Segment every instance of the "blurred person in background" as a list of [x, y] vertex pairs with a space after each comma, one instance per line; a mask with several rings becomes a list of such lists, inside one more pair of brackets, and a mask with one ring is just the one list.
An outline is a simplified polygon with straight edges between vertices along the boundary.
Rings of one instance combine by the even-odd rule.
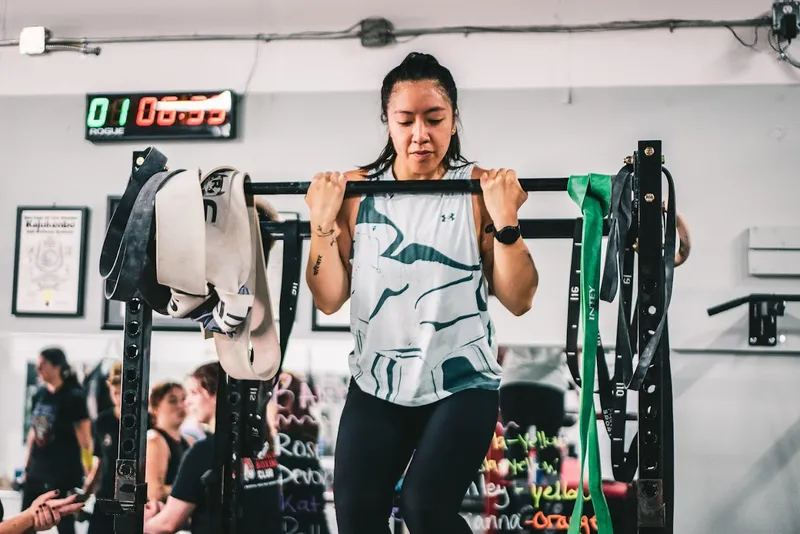
[[194, 442], [194, 439], [185, 437], [181, 431], [181, 426], [186, 418], [186, 391], [181, 384], [174, 382], [164, 382], [152, 387], [149, 403], [153, 424], [153, 428], [147, 432], [146, 477], [148, 500], [165, 501], [169, 495], [183, 455]]
[[[122, 363], [115, 363], [110, 370], [106, 382], [108, 386], [112, 403], [112, 407], [99, 413], [93, 427], [94, 451], [94, 463], [83, 489], [85, 498], [94, 493], [98, 499], [113, 499], [115, 491], [115, 473], [118, 454], [119, 423], [120, 417]], [[113, 516], [99, 513], [95, 511], [89, 520], [88, 534], [112, 534], [114, 530], [114, 523]]]
[[169, 496], [165, 503], [157, 499], [149, 500], [145, 510], [145, 522], [143, 534], [158, 534], [173, 533], [179, 530], [191, 519], [191, 534], [218, 534], [212, 532], [212, 519], [209, 512], [208, 497], [203, 477], [214, 465], [214, 438], [216, 403], [220, 372], [220, 366], [217, 361], [199, 366], [191, 375], [186, 384], [186, 406], [196, 421], [209, 429], [206, 438], [199, 440], [191, 446], [182, 459]]
[[[34, 395], [32, 403], [32, 425], [27, 437], [27, 453], [22, 502], [22, 509], [28, 509], [37, 497], [51, 490], [58, 490], [62, 496], [83, 485], [84, 479], [90, 472], [93, 466], [92, 435], [86, 395], [68, 362], [65, 352], [59, 348], [47, 348], [41, 351], [37, 363], [37, 371], [43, 384]], [[61, 517], [58, 529], [59, 534], [75, 534], [75, 515]]]
[[[186, 405], [197, 421], [207, 426], [210, 431], [206, 438], [199, 440], [187, 451], [182, 460], [170, 494], [165, 503], [158, 500], [150, 500], [145, 507], [145, 522], [143, 534], [171, 534], [181, 529], [190, 520], [191, 534], [216, 534], [209, 506], [210, 492], [206, 482], [208, 475], [214, 469], [215, 419], [217, 397], [220, 375], [220, 366], [217, 361], [198, 367], [187, 381]], [[252, 464], [252, 459], [243, 457], [243, 462], [250, 462], [251, 473], [244, 472], [240, 480], [242, 485], [240, 496], [243, 507], [251, 513], [245, 513], [239, 531], [249, 532], [278, 533], [282, 531], [278, 483], [262, 486], [263, 479], [255, 475], [259, 467]], [[274, 441], [274, 437], [268, 434], [266, 438], [268, 445]]]

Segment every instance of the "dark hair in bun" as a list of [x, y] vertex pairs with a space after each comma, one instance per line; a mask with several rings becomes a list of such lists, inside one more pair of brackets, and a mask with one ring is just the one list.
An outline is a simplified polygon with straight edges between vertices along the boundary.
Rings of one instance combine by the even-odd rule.
[[[407, 55], [402, 62], [391, 70], [384, 78], [381, 90], [381, 120], [385, 125], [388, 121], [388, 104], [396, 84], [400, 82], [411, 81], [432, 80], [438, 83], [450, 101], [455, 119], [458, 120], [458, 91], [452, 74], [446, 67], [442, 66], [434, 56], [425, 53], [413, 52]], [[367, 171], [370, 178], [380, 175], [392, 165], [397, 155], [390, 137], [381, 153], [375, 161], [359, 168]], [[448, 150], [442, 162], [446, 170], [464, 165], [469, 163], [461, 153], [461, 144], [457, 130], [452, 136]]]

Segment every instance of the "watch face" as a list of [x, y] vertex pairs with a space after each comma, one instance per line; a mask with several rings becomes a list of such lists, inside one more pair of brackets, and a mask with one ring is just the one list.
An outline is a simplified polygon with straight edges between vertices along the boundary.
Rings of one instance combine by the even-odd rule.
[[513, 244], [520, 236], [520, 231], [518, 227], [506, 227], [497, 232], [496, 236], [499, 241], [504, 244]]

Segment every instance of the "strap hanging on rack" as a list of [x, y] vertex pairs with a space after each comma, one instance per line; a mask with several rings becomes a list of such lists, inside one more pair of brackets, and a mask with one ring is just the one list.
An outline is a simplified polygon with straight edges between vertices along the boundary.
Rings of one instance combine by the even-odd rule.
[[[631, 246], [628, 242], [629, 234], [633, 221], [631, 205], [633, 173], [630, 167], [626, 166], [616, 177], [612, 194], [611, 226], [600, 298], [607, 302], [613, 302], [619, 281], [625, 282], [627, 273], [621, 272], [620, 264], [626, 265], [625, 250]], [[664, 238], [665, 282], [664, 286], [665, 298], [665, 309], [661, 320], [649, 342], [641, 351], [635, 371], [630, 376], [627, 371], [623, 375], [625, 388], [636, 390], [640, 390], [663, 333], [667, 318], [667, 311], [671, 301], [674, 272], [674, 256], [676, 241], [676, 204], [674, 182], [670, 173], [665, 167], [661, 168], [668, 182], [669, 200], [667, 205]], [[624, 299], [620, 303], [617, 340], [623, 344], [617, 348], [618, 355], [622, 354], [624, 359], [632, 361], [633, 348], [639, 343], [630, 343], [631, 338], [638, 340], [635, 327], [631, 333], [628, 320], [624, 318]]]
[[[633, 248], [636, 233], [632, 207], [633, 183], [633, 166], [626, 166], [619, 172], [614, 181], [612, 190], [611, 225], [600, 297], [603, 301], [612, 302], [620, 283], [621, 289], [617, 327], [614, 379], [606, 381], [603, 370], [605, 360], [601, 363], [598, 349], [598, 361], [599, 395], [606, 429], [611, 440], [611, 455], [613, 472], [616, 480], [626, 482], [632, 481], [638, 467], [638, 432], [634, 437], [627, 453], [624, 447], [626, 433], [627, 389], [640, 389], [659, 343], [663, 342], [662, 333], [666, 326], [666, 310], [655, 335], [643, 350], [634, 375], [633, 368], [633, 355], [638, 345], [638, 314], [632, 314], [633, 282], [635, 252]], [[675, 233], [676, 218], [674, 186], [669, 170], [663, 169], [669, 185], [669, 201], [666, 215], [664, 247], [665, 253], [665, 299], [667, 310], [671, 296], [674, 267]], [[665, 391], [665, 402], [672, 402], [671, 393]], [[671, 385], [671, 377], [667, 371], [663, 380]], [[665, 352], [663, 358], [668, 359], [670, 355]]]
[[[303, 238], [300, 231], [300, 221], [296, 219], [282, 221], [283, 233], [283, 259], [278, 321], [281, 357], [276, 375], [272, 380], [262, 383], [258, 405], [259, 413], [263, 413], [280, 378], [292, 329], [295, 321], [302, 268], [301, 262], [302, 256]], [[266, 242], [265, 250], [269, 249]]]
[[[609, 208], [611, 188], [611, 176], [593, 174], [588, 176], [572, 176], [568, 184], [569, 195], [580, 208], [583, 216], [583, 230], [581, 243], [580, 290], [581, 318], [584, 326], [583, 346], [587, 349], [596, 346], [599, 335], [599, 289], [603, 219]], [[595, 372], [595, 358], [585, 357], [583, 361], [583, 385], [581, 389], [580, 420], [580, 476], [579, 480], [580, 496], [576, 499], [569, 526], [569, 534], [579, 534], [584, 498], [584, 472], [587, 453], [589, 460], [588, 485], [599, 532], [609, 534], [613, 532], [610, 514], [603, 491], [593, 387]]]
[[[624, 449], [624, 444], [627, 410], [627, 391], [624, 386], [622, 376], [625, 369], [631, 369], [631, 359], [626, 360], [617, 353], [613, 382], [609, 374], [604, 347], [599, 334], [595, 350], [599, 401], [605, 427], [611, 441], [611, 451], [612, 467], [615, 480], [629, 482], [633, 479], [637, 468], [637, 443], [635, 439], [626, 453]], [[568, 325], [566, 349], [568, 364], [576, 382], [580, 386], [578, 371], [578, 340], [580, 309], [580, 261], [582, 245], [582, 235], [583, 219], [577, 219], [573, 241], [573, 259], [570, 278], [570, 294], [568, 308]], [[626, 321], [630, 314], [630, 297], [632, 276], [627, 276], [627, 283], [623, 283], [623, 294], [626, 299]], [[589, 355], [591, 349], [585, 346], [583, 353]], [[632, 254], [631, 261], [626, 261], [626, 266], [630, 265], [632, 271]], [[622, 344], [617, 340], [618, 347]]]

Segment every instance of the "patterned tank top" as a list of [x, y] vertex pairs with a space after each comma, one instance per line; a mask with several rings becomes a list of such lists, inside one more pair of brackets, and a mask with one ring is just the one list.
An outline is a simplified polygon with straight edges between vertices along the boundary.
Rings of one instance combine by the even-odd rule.
[[[485, 278], [477, 240], [471, 194], [454, 194], [386, 194], [364, 195], [360, 200], [355, 228], [351, 259], [350, 327], [356, 345], [349, 358], [350, 371], [360, 389], [390, 402], [407, 406], [426, 405], [468, 388], [498, 389], [502, 370], [498, 363], [495, 330], [487, 308], [488, 283]], [[442, 180], [471, 179], [473, 165], [447, 171]], [[391, 168], [376, 180], [395, 180]]]

